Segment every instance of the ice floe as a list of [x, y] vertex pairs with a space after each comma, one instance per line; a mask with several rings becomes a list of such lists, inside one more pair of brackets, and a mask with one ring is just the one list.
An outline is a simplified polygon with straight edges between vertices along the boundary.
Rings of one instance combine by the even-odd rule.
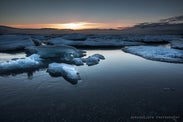
[[131, 41], [135, 41], [144, 42], [149, 43], [147, 42], [152, 43], [156, 43], [165, 42], [169, 42], [173, 40], [178, 40], [182, 39], [181, 36], [177, 35], [130, 35], [132, 36], [128, 35], [130, 36], [124, 36], [124, 39]]
[[74, 58], [72, 61], [73, 64], [78, 66], [83, 65], [84, 65], [84, 63], [81, 58]]
[[123, 51], [126, 52], [140, 56], [147, 59], [153, 60], [166, 62], [177, 63], [183, 63], [183, 51], [181, 50], [174, 49], [170, 49], [162, 47], [150, 46], [132, 46], [130, 47], [122, 48]]
[[74, 66], [72, 65], [67, 64], [63, 63], [52, 63], [50, 64], [49, 65], [47, 71], [51, 76], [55, 77], [62, 76], [67, 80], [74, 84], [76, 84], [79, 79], [80, 81], [80, 77], [78, 72]]
[[86, 58], [82, 58], [82, 61], [88, 65], [88, 66], [92, 66], [98, 64], [101, 58], [103, 61], [105, 58], [103, 55], [99, 54], [95, 54]]
[[53, 46], [48, 45], [46, 46], [35, 46], [27, 47], [26, 49], [26, 53], [28, 54], [32, 54], [36, 53], [36, 54], [40, 55], [40, 57], [45, 59], [52, 58], [57, 58], [63, 60], [70, 61], [74, 59], [72, 58], [76, 58], [85, 56], [86, 51], [80, 50], [70, 46], [65, 45]]
[[87, 39], [87, 36], [85, 34], [73, 33], [71, 34], [70, 34], [62, 36], [62, 38], [70, 40], [73, 40], [80, 41], [78, 40], [83, 41]]
[[1, 62], [0, 65], [0, 73], [4, 73], [9, 72], [21, 70], [30, 69], [37, 68], [41, 66], [42, 64], [42, 60], [39, 55], [35, 54], [32, 55], [28, 57], [17, 59], [4, 62]]
[[80, 46], [87, 47], [85, 46], [92, 47], [115, 47], [130, 46], [140, 45], [144, 45], [145, 44], [141, 42], [129, 41], [123, 41], [119, 39], [106, 39], [108, 40], [99, 38], [89, 39], [91, 38], [84, 40], [86, 41], [75, 41], [64, 39], [60, 37], [56, 37], [58, 38], [53, 38], [49, 40], [47, 40], [47, 43], [55, 45], [61, 45], [59, 44], [63, 45], [62, 44], [74, 46]]
[[[27, 73], [29, 78], [32, 78], [34, 70], [35, 71], [43, 68], [47, 68], [47, 70], [51, 76], [56, 77], [62, 76], [60, 77], [62, 77], [73, 84], [76, 84], [78, 80], [80, 80], [81, 79], [79, 75], [79, 74], [75, 68], [75, 66], [85, 65], [83, 64], [85, 63], [89, 66], [95, 65], [99, 63], [100, 59], [103, 60], [106, 58], [103, 55], [99, 54], [95, 54], [86, 58], [79, 57], [82, 55], [77, 55], [76, 58], [73, 54], [72, 57], [73, 58], [69, 58], [71, 57], [65, 54], [70, 54], [68, 50], [63, 51], [65, 52], [60, 52], [64, 54], [63, 55], [59, 54], [61, 53], [56, 51], [60, 49], [58, 49], [54, 46], [52, 46], [56, 48], [51, 48], [51, 50], [47, 47], [49, 46], [45, 46], [46, 49], [40, 50], [43, 52], [39, 53], [33, 54], [25, 58], [13, 59], [9, 61], [3, 62], [0, 63], [0, 74], [1, 76], [8, 75], [13, 75], [23, 73]], [[80, 52], [84, 53], [86, 51], [82, 51], [82, 50], [78, 52]], [[59, 56], [59, 60], [58, 61], [57, 56]], [[64, 48], [66, 48], [65, 45]]]
[[171, 43], [171, 47], [177, 49], [181, 49], [182, 51], [183, 47], [183, 40], [181, 41], [177, 41], [179, 40], [175, 41], [172, 41]]
[[26, 47], [28, 46], [32, 46], [33, 44], [33, 43], [30, 37], [26, 35], [0, 35], [0, 50], [1, 52], [5, 51], [9, 51], [22, 50]]

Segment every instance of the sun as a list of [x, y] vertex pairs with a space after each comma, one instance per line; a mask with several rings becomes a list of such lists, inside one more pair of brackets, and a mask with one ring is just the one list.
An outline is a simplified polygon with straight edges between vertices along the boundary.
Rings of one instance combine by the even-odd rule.
[[84, 24], [82, 23], [68, 23], [66, 24], [62, 24], [63, 28], [68, 29], [72, 29], [76, 30], [79, 29], [83, 29], [84, 28]]

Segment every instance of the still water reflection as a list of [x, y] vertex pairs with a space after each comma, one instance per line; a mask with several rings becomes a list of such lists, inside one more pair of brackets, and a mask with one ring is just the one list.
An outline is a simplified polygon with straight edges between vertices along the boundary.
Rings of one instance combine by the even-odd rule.
[[[130, 54], [125, 53], [120, 50], [88, 50], [86, 55], [91, 55], [95, 53], [99, 53], [105, 56], [106, 60], [102, 61], [97, 65], [89, 67], [85, 65], [77, 67], [82, 80], [76, 85], [72, 85], [61, 77], [53, 78], [46, 72], [46, 69], [41, 69], [30, 74], [31, 77], [27, 78], [27, 73], [18, 74], [14, 76], [10, 75], [5, 77], [3, 76], [0, 77], [0, 122], [15, 121], [20, 122], [24, 121], [28, 122], [37, 121], [46, 121], [50, 122], [67, 121], [106, 121], [104, 122], [113, 121], [122, 121], [126, 120], [131, 121], [130, 116], [146, 115], [150, 116], [163, 115], [174, 115], [182, 117], [183, 109], [183, 99], [182, 95], [183, 91], [183, 65], [181, 64], [166, 63], [147, 60]], [[25, 54], [19, 54], [15, 56], [22, 56]], [[7, 60], [1, 57], [1, 61]]]

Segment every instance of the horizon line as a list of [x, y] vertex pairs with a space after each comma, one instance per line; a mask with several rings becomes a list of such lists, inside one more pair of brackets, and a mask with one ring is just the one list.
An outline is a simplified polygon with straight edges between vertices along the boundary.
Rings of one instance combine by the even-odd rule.
[[70, 23], [62, 23], [46, 24], [2, 24], [4, 23], [0, 24], [0, 25], [5, 26], [12, 27], [12, 28], [29, 29], [40, 29], [44, 28], [61, 29], [66, 29], [75, 30], [92, 29], [116, 29], [118, 30], [123, 29], [125, 28], [134, 26], [136, 24], [128, 24], [112, 23], [99, 23], [83, 22], [72, 22]]

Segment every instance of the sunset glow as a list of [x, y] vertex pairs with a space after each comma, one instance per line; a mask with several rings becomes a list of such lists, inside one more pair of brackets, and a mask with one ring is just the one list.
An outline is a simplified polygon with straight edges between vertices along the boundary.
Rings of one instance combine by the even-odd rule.
[[85, 23], [69, 23], [67, 24], [62, 24], [60, 25], [64, 27], [62, 28], [69, 29], [82, 29], [86, 27], [84, 27]]
[[70, 23], [56, 24], [23, 24], [21, 25], [17, 24], [9, 25], [5, 25], [8, 26], [18, 28], [36, 28], [34, 29], [43, 28], [49, 28], [64, 29], [80, 30], [83, 29], [110, 29], [110, 28], [114, 29], [118, 29], [120, 27], [128, 27], [133, 25], [134, 24], [129, 24], [113, 23], [98, 23], [82, 22], [72, 22], [74, 23]]

